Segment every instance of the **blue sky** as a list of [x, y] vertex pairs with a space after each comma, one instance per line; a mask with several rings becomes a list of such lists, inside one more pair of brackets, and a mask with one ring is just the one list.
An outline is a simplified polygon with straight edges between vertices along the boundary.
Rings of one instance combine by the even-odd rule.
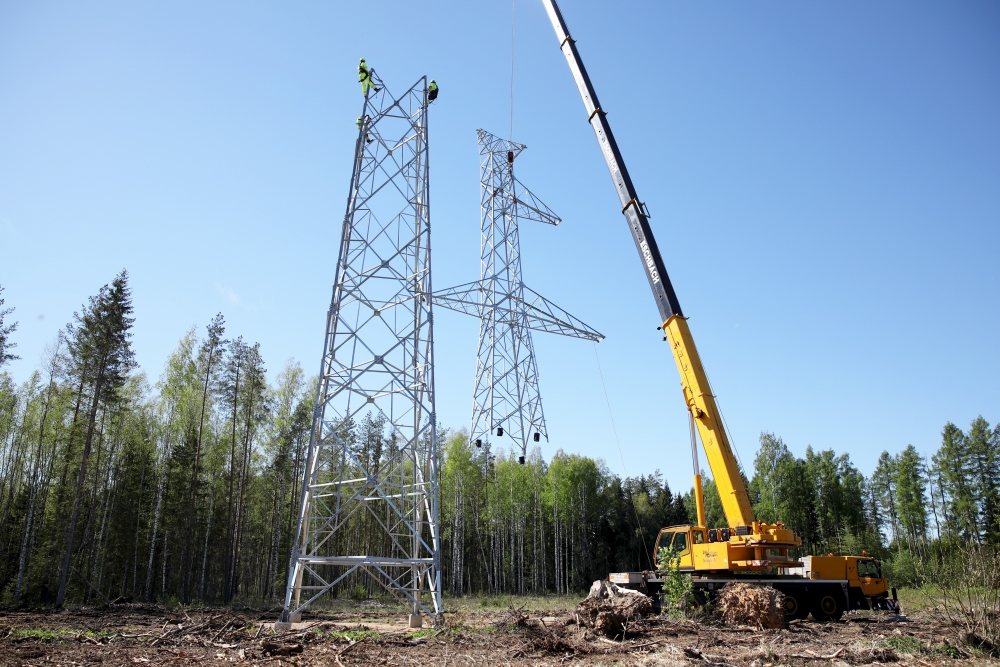
[[[1000, 210], [1000, 6], [990, 2], [690, 3], [565, 1], [562, 6], [642, 198], [647, 201], [661, 250], [744, 463], [750, 467], [760, 431], [774, 431], [800, 456], [807, 445], [847, 452], [866, 474], [882, 449], [934, 451], [948, 419], [964, 427], [978, 414], [1000, 421], [1000, 296], [997, 260]], [[236, 3], [25, 3], [0, 1], [0, 282], [20, 324], [14, 378], [25, 379], [71, 313], [124, 266], [131, 272], [137, 318], [134, 342], [140, 364], [153, 379], [184, 332], [223, 311], [231, 332], [259, 342], [272, 371], [294, 356], [312, 374], [318, 365], [361, 102], [354, 66], [363, 55], [393, 89], [402, 90], [426, 72], [443, 90], [430, 118], [436, 288], [478, 277], [477, 127], [506, 136], [510, 121], [511, 7], [509, 2]], [[676, 490], [691, 486], [686, 419], [675, 366], [656, 329], [658, 316], [584, 110], [539, 0], [515, 0], [513, 138], [530, 146], [518, 162], [518, 177], [565, 220], [558, 228], [526, 223], [521, 232], [525, 282], [608, 336], [598, 349], [628, 474], [661, 470]], [[551, 442], [543, 445], [546, 458], [559, 448], [605, 459], [612, 470], [623, 472], [591, 343], [538, 334], [535, 339]], [[462, 427], [469, 420], [478, 323], [442, 310], [436, 319], [438, 412], [443, 426]]]

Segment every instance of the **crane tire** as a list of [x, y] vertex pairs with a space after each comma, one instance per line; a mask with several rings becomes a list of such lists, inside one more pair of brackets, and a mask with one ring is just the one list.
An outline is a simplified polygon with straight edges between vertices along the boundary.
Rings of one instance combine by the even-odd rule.
[[803, 618], [808, 614], [807, 608], [802, 604], [801, 593], [786, 593], [785, 594], [784, 610], [786, 622]]
[[704, 590], [695, 589], [690, 596], [690, 604], [695, 609], [701, 609], [710, 603], [710, 597]]
[[844, 603], [836, 592], [820, 592], [815, 599], [812, 611], [813, 617], [818, 621], [840, 620], [843, 614]]

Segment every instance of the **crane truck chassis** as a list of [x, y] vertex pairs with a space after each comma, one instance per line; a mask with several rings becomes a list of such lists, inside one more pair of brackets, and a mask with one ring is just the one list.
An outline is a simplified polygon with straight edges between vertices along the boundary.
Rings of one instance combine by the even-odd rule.
[[[729, 538], [726, 529], [706, 531], [699, 527], [680, 525], [662, 529], [656, 539], [656, 554], [661, 547], [673, 550], [679, 559], [679, 570], [692, 573], [692, 596], [698, 606], [712, 601], [719, 590], [729, 583], [739, 582], [770, 586], [784, 594], [785, 620], [804, 619], [811, 613], [815, 620], [839, 620], [844, 612], [850, 610], [876, 610], [899, 611], [895, 588], [890, 599], [886, 580], [882, 575], [880, 561], [867, 556], [806, 556], [801, 559], [802, 566], [778, 568], [778, 574], [737, 575], [725, 570], [695, 570], [692, 565], [703, 545]], [[659, 606], [663, 581], [657, 571], [610, 573], [609, 580], [617, 585], [642, 592], [654, 598], [654, 608]], [[773, 567], [769, 562], [760, 562], [760, 566]]]
[[[797, 560], [790, 552], [801, 548], [801, 539], [781, 523], [767, 524], [756, 519], [712, 389], [650, 226], [648, 210], [635, 189], [609, 123], [556, 1], [542, 0], [584, 104], [585, 110], [610, 174], [660, 316], [663, 341], [668, 342], [680, 376], [683, 396], [689, 413], [697, 526], [674, 526], [660, 530], [655, 548], [668, 547], [680, 555], [680, 569], [691, 573], [695, 597], [707, 602], [726, 582], [739, 581], [772, 586], [785, 594], [786, 617], [801, 618], [811, 612], [816, 620], [838, 618], [848, 609], [898, 608], [894, 594], [891, 600], [877, 560], [863, 556], [809, 556]], [[708, 529], [707, 525], [695, 432], [700, 439], [715, 480], [728, 527]], [[609, 576], [611, 582], [654, 594], [663, 583], [653, 572], [616, 573]]]

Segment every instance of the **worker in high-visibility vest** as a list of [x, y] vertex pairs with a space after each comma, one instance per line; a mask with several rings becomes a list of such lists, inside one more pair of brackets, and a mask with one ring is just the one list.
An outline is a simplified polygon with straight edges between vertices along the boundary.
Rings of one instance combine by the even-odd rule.
[[[360, 132], [363, 127], [367, 123], [369, 119], [367, 115], [357, 117], [357, 126]], [[366, 143], [371, 143], [373, 140], [368, 132], [365, 132]]]
[[432, 79], [428, 87], [428, 101], [431, 102], [435, 101], [437, 97], [439, 92], [439, 88], [435, 81]]
[[369, 88], [373, 89], [376, 93], [380, 92], [378, 88], [374, 86], [369, 70], [363, 57], [360, 60], [358, 67], [359, 78], [362, 88], [363, 94], [367, 95]]

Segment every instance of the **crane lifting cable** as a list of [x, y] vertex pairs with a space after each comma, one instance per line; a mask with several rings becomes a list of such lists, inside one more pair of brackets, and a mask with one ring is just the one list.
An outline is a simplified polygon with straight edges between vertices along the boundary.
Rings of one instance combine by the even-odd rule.
[[511, 65], [510, 88], [510, 124], [508, 141], [513, 141], [513, 124], [514, 102], [514, 86], [515, 48], [515, 9], [514, 0], [512, 0], [511, 5]]
[[[612, 410], [600, 361], [596, 342], [593, 342], [596, 361], [612, 427], [621, 461], [626, 481], [628, 478], [628, 474]], [[634, 494], [630, 492], [629, 497], [635, 518], [638, 531], [651, 567], [653, 567], [654, 560], [652, 556], [644, 535], [634, 499]]]

